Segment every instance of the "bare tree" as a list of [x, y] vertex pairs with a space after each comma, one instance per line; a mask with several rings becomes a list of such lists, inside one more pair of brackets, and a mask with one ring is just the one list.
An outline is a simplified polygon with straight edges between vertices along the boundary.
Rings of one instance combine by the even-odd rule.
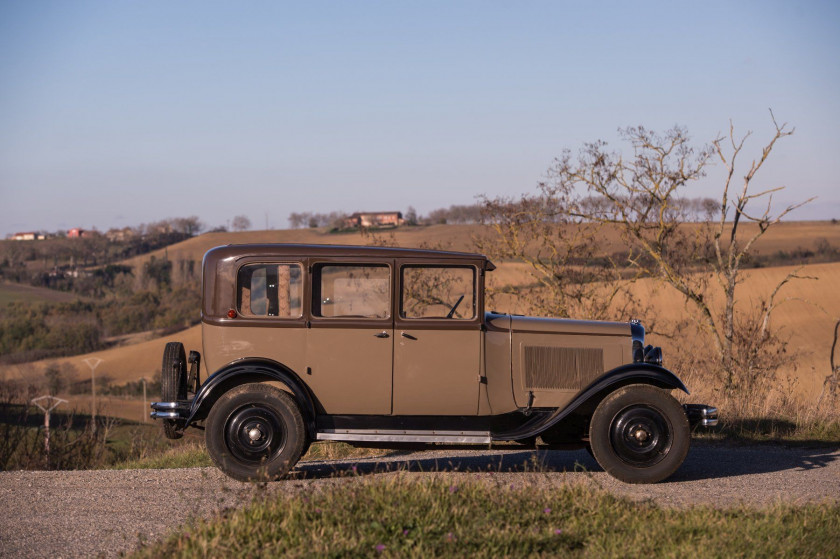
[[197, 216], [188, 216], [190, 217], [172, 218], [171, 222], [173, 229], [188, 236], [193, 236], [199, 233], [204, 229], [204, 225]]
[[243, 215], [238, 215], [233, 218], [231, 224], [231, 228], [235, 231], [244, 231], [250, 229], [252, 225], [251, 220], [247, 216]]
[[[775, 133], [762, 150], [761, 157], [752, 161], [739, 188], [732, 184], [738, 158], [750, 133], [737, 138], [731, 123], [728, 136], [717, 137], [709, 146], [699, 149], [692, 148], [686, 131], [678, 126], [661, 135], [638, 126], [622, 130], [622, 137], [632, 145], [633, 155], [629, 159], [608, 150], [605, 142], [588, 143], [575, 157], [567, 150], [551, 169], [550, 182], [542, 186], [543, 196], [558, 202], [564, 214], [589, 228], [599, 225], [618, 228], [629, 251], [627, 261], [637, 273], [655, 278], [678, 290], [694, 306], [701, 331], [709, 335], [719, 358], [727, 389], [746, 388], [747, 381], [772, 367], [760, 350], [774, 338], [770, 325], [771, 314], [779, 304], [779, 292], [791, 280], [800, 276], [798, 270], [791, 272], [766, 295], [752, 294], [760, 299], [751, 306], [736, 306], [736, 293], [744, 263], [758, 239], [785, 216], [811, 199], [774, 210], [771, 197], [783, 187], [751, 192], [752, 182], [778, 141], [792, 134], [785, 124], [779, 125], [773, 117]], [[680, 196], [688, 184], [704, 176], [706, 169], [715, 160], [720, 160], [727, 173], [718, 205], [704, 204], [708, 212], [699, 227], [687, 226], [689, 208]], [[724, 295], [723, 304], [716, 308], [710, 282], [718, 284]], [[755, 224], [746, 230], [744, 223]]]
[[[523, 287], [517, 291], [531, 303], [533, 312], [552, 316], [602, 319], [624, 313], [631, 300], [627, 287], [629, 282], [613, 258], [603, 254], [601, 235], [605, 227], [599, 222], [577, 217], [566, 210], [569, 204], [568, 195], [541, 184], [539, 194], [534, 196], [526, 195], [517, 200], [508, 198], [481, 198], [482, 210], [482, 221], [494, 231], [494, 235], [476, 237], [475, 242], [478, 249], [497, 261], [518, 260], [528, 264], [536, 285]], [[622, 302], [622, 309], [617, 311], [612, 304]]]

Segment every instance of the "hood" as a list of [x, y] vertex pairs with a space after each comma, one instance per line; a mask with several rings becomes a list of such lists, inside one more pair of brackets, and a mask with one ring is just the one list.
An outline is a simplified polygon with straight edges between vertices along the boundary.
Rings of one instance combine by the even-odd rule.
[[629, 323], [619, 322], [596, 321], [516, 316], [511, 316], [511, 332], [525, 332], [571, 334], [622, 336], [631, 337], [631, 327]]

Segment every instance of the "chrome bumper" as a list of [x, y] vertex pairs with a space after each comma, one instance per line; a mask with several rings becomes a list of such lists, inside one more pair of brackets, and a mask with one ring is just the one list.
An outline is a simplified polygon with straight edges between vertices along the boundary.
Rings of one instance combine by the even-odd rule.
[[189, 417], [190, 407], [190, 401], [177, 401], [175, 402], [151, 402], [152, 411], [149, 416], [154, 419], [186, 419]]
[[710, 406], [698, 404], [684, 404], [683, 406], [691, 427], [699, 425], [706, 427], [716, 426], [718, 423], [718, 412], [717, 408]]

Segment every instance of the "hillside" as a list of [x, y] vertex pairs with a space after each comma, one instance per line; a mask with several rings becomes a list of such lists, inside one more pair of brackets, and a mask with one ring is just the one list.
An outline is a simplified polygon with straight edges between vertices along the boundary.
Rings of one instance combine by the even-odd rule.
[[46, 288], [8, 282], [0, 282], [0, 307], [12, 302], [17, 302], [21, 301], [30, 302], [45, 302], [49, 303], [64, 302], [71, 302], [81, 298], [77, 295], [69, 292], [64, 292]]
[[[799, 380], [794, 390], [805, 399], [817, 398], [823, 379], [829, 372], [829, 355], [835, 322], [840, 315], [840, 301], [836, 286], [840, 284], [840, 263], [806, 265], [801, 273], [818, 279], [794, 281], [781, 294], [791, 299], [777, 310], [774, 320], [790, 335], [791, 346], [799, 351], [797, 363], [793, 369], [783, 373]], [[18, 378], [37, 374], [49, 363], [66, 361], [73, 362], [84, 377], [88, 370], [82, 361], [90, 356], [104, 360], [97, 370], [97, 375], [109, 375], [117, 385], [144, 377], [151, 378], [159, 369], [164, 343], [175, 340], [182, 341], [188, 349], [201, 349], [200, 325], [171, 336], [69, 358], [37, 362], [25, 367], [8, 367], [5, 374]], [[657, 288], [652, 281], [639, 281], [634, 288], [638, 296], [655, 301], [656, 316], [641, 317], [643, 321], [680, 319], [687, 310], [682, 295], [671, 289]], [[739, 289], [741, 294], [764, 294], [793, 268], [780, 267], [774, 268], [747, 270]], [[528, 281], [527, 269], [521, 264], [503, 263], [489, 277], [504, 279], [498, 283], [519, 284]], [[691, 340], [673, 340], [662, 339], [653, 341], [663, 346], [667, 362], [669, 352], [682, 351], [698, 351]], [[528, 312], [524, 302], [515, 303], [509, 300], [495, 305], [497, 310], [512, 312]]]
[[[276, 230], [216, 233], [207, 233], [151, 253], [126, 260], [121, 263], [137, 268], [152, 257], [161, 258], [165, 256], [171, 260], [192, 260], [200, 262], [205, 252], [213, 247], [228, 244], [257, 243], [300, 243], [354, 245], [370, 244], [370, 239], [356, 232], [344, 233], [330, 233], [322, 229]], [[785, 222], [772, 227], [756, 245], [755, 250], [758, 255], [771, 255], [783, 251], [788, 253], [800, 249], [814, 250], [821, 239], [825, 239], [832, 247], [840, 248], [840, 225], [825, 221], [809, 221], [805, 222]], [[438, 225], [407, 227], [377, 232], [378, 237], [390, 240], [391, 234], [400, 247], [417, 247], [424, 243], [431, 246], [461, 251], [475, 251], [473, 237], [492, 234], [488, 226], [472, 225]], [[609, 254], [622, 250], [623, 244], [617, 231], [607, 229], [602, 238], [604, 254]], [[756, 226], [752, 224], [741, 224], [744, 237], [755, 232]], [[687, 227], [697, 228], [697, 224], [688, 224]]]

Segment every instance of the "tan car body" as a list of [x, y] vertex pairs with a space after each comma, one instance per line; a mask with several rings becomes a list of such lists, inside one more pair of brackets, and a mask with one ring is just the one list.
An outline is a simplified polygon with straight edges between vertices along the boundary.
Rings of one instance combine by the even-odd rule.
[[[207, 449], [216, 464], [235, 479], [277, 478], [287, 473], [314, 440], [338, 440], [361, 446], [415, 448], [431, 445], [485, 445], [500, 442], [555, 448], [585, 444], [599, 463], [616, 478], [633, 483], [654, 483], [674, 473], [688, 453], [691, 425], [716, 425], [717, 409], [706, 405], [681, 404], [667, 392], [687, 389], [675, 375], [662, 367], [662, 350], [644, 344], [644, 329], [637, 320], [626, 323], [525, 317], [485, 310], [485, 279], [495, 266], [481, 254], [391, 248], [278, 244], [274, 245], [230, 245], [209, 250], [203, 261], [202, 351], [186, 353], [182, 343], [168, 342], [162, 360], [162, 402], [152, 402], [152, 417], [162, 419], [166, 437], [179, 438], [190, 425], [204, 422]], [[201, 382], [201, 362], [210, 376]]]
[[[297, 375], [312, 394], [318, 415], [499, 415], [527, 407], [555, 408], [567, 405], [580, 390], [607, 371], [631, 361], [631, 329], [627, 323], [534, 318], [484, 313], [484, 275], [495, 267], [482, 255], [401, 249], [288, 245], [223, 246], [208, 252], [203, 262], [204, 292], [202, 312], [203, 363], [211, 373], [242, 359], [259, 358], [279, 363]], [[312, 267], [326, 263], [387, 265], [390, 272], [392, 303], [388, 318], [331, 318], [312, 315]], [[403, 265], [470, 266], [474, 271], [475, 309], [474, 319], [405, 319], [398, 313]], [[304, 307], [299, 317], [243, 317], [237, 303], [236, 277], [242, 266], [255, 263], [301, 264]]]

